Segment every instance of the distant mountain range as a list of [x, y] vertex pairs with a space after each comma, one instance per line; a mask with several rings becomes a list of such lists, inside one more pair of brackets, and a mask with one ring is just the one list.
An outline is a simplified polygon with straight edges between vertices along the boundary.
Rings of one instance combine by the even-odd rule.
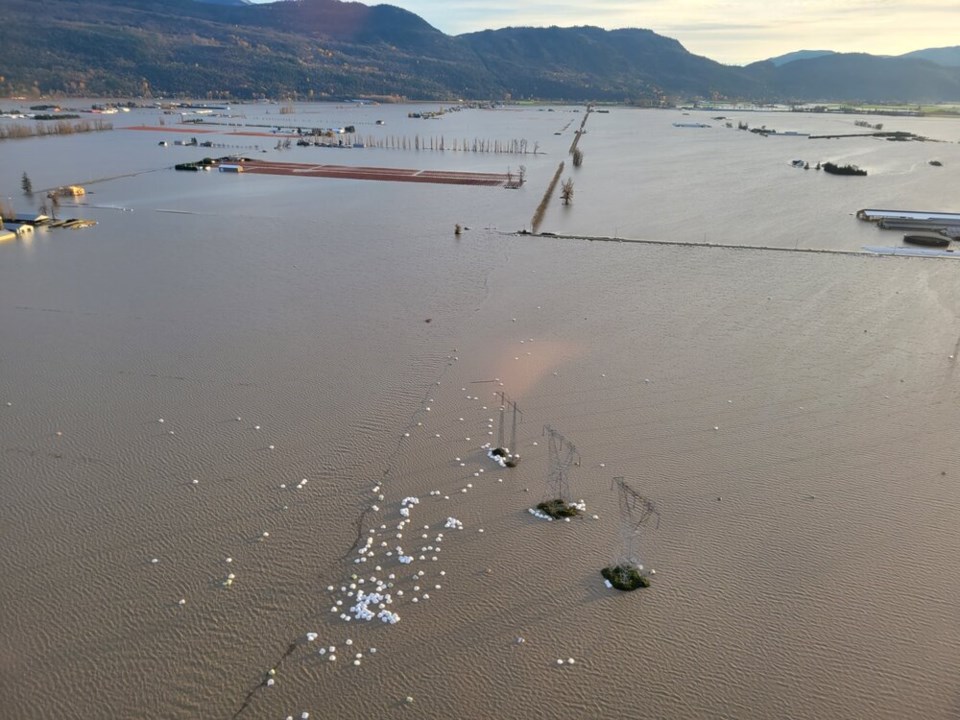
[[[926, 60], [945, 67], [960, 67], [960, 46], [952, 47], [924, 49], [910, 52], [896, 57]], [[767, 59], [767, 61], [779, 66], [798, 60], [802, 60], [839, 54], [829, 50], [802, 50]], [[209, 2], [214, 0], [201, 0]]]
[[797, 60], [805, 60], [830, 55], [837, 54], [833, 51], [829, 50], [801, 50], [788, 53], [777, 57], [769, 58], [767, 61], [778, 67]]
[[935, 48], [914, 51], [901, 56], [904, 57], [911, 57], [930, 61], [937, 64], [949, 67], [960, 67], [960, 46], [953, 47]]
[[852, 101], [925, 103], [960, 99], [960, 48], [929, 49], [894, 58], [804, 50], [743, 67], [727, 66], [688, 52], [679, 42], [644, 29], [605, 30], [594, 27], [504, 28], [449, 37], [416, 15], [393, 6], [322, 0], [254, 4], [241, 0], [51, 0], [4, 0], [0, 71], [0, 95], [190, 96], [215, 98], [294, 97], [305, 99], [336, 99], [377, 96], [416, 99], [534, 99], [628, 102], [652, 106], [692, 98], [770, 102]]

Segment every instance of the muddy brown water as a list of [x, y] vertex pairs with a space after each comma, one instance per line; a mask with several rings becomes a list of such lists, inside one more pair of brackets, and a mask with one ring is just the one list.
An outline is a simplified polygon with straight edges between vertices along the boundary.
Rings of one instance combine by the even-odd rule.
[[[10, 151], [14, 168], [58, 142], [64, 180], [79, 180], [77, 164], [101, 142], [122, 142], [130, 154], [104, 170], [142, 173], [96, 185], [78, 214], [99, 220], [95, 229], [47, 231], [0, 248], [0, 709], [3, 718], [240, 718], [491, 717], [956, 717], [960, 637], [954, 615], [960, 468], [955, 458], [959, 290], [952, 261], [612, 243], [519, 236], [570, 137], [551, 139], [558, 118], [530, 108], [519, 113], [460, 112], [449, 124], [492, 123], [504, 136], [539, 133], [552, 158], [526, 158], [530, 188], [519, 191], [173, 173], [146, 133], [30, 141]], [[752, 234], [756, 208], [730, 195], [731, 144], [757, 140], [731, 131], [713, 136], [713, 184], [650, 215], [628, 198], [655, 180], [618, 185], [622, 135], [631, 125], [614, 113], [590, 119], [573, 208], [551, 207], [544, 228], [573, 232], [605, 222], [696, 236], [708, 214], [719, 235]], [[790, 192], [787, 216], [766, 199], [763, 242], [812, 243], [809, 228], [823, 227], [820, 245], [880, 231], [816, 207], [800, 212], [827, 180], [769, 163], [767, 183], [809, 183]], [[651, 589], [627, 595], [605, 588], [598, 570], [623, 554], [621, 513], [610, 482], [619, 475], [657, 504], [660, 526], [643, 525], [636, 544], [646, 566], [657, 570]], [[550, 494], [553, 468], [545, 424], [575, 443], [581, 461], [566, 471], [572, 493], [588, 510], [571, 523], [537, 521], [526, 510]], [[855, 145], [840, 146], [889, 164], [905, 187], [939, 192], [920, 173], [920, 144]], [[499, 469], [481, 447], [496, 439], [500, 390], [518, 402], [520, 467]], [[396, 624], [339, 619], [371, 577], [390, 583]], [[708, 136], [679, 135], [666, 115], [643, 113], [630, 120], [656, 125], [676, 158]], [[831, 206], [854, 212], [871, 191], [894, 203], [894, 182], [881, 173], [876, 184], [843, 190]], [[502, 172], [503, 159], [420, 157], [417, 166]], [[362, 164], [410, 166], [410, 156], [381, 154]], [[416, 496], [405, 523], [399, 507]]]

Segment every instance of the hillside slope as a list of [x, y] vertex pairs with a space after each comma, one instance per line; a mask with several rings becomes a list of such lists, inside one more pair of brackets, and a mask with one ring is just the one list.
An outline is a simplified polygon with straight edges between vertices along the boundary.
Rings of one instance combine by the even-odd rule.
[[33, 0], [5, 0], [0, 95], [36, 95], [58, 93], [101, 96], [290, 97], [314, 99], [393, 95], [416, 99], [538, 99], [629, 102], [654, 105], [694, 97], [723, 100], [784, 101], [855, 100], [871, 102], [928, 102], [960, 99], [960, 70], [913, 57], [891, 58], [844, 54], [799, 58], [783, 64], [767, 61], [743, 67], [726, 66], [688, 52], [678, 41], [641, 29], [604, 30], [596, 27], [507, 28], [448, 37], [417, 15], [393, 6], [322, 0], [250, 4], [237, 0], [47, 0], [40, 6]]

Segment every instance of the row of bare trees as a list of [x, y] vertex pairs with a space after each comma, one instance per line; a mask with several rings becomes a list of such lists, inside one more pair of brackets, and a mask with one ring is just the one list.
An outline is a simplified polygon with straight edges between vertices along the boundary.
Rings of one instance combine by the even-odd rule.
[[526, 167], [521, 164], [516, 175], [514, 175], [512, 169], [508, 167], [506, 175], [506, 182], [505, 187], [512, 189], [516, 189], [522, 187], [525, 181], [526, 173]]
[[385, 149], [446, 151], [524, 155], [539, 153], [539, 143], [535, 141], [532, 145], [525, 139], [495, 140], [476, 138], [472, 140], [465, 138], [455, 138], [449, 143], [444, 136], [436, 137], [422, 137], [418, 134], [411, 138], [404, 136], [391, 136], [381, 137], [367, 136], [364, 142], [364, 146]]
[[[578, 168], [582, 166], [584, 153], [578, 146], [580, 139], [585, 132], [585, 126], [593, 108], [589, 107], [584, 115], [579, 128], [575, 133], [575, 137], [571, 145], [570, 150], [573, 165]], [[567, 178], [561, 185], [560, 197], [564, 205], [569, 205], [572, 203], [574, 194], [574, 183], [572, 178]]]
[[39, 122], [33, 125], [26, 125], [19, 123], [7, 125], [0, 125], [0, 140], [9, 139], [19, 139], [42, 136], [61, 135], [68, 135], [77, 133], [105, 131], [114, 129], [112, 124], [101, 120], [72, 122], [65, 120], [50, 123]]

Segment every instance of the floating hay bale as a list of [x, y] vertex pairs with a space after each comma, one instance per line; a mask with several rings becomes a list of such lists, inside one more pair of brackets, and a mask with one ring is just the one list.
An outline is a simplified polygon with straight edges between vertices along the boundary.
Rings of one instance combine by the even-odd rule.
[[542, 502], [537, 505], [537, 509], [554, 519], [559, 519], [577, 516], [581, 513], [580, 508], [559, 498]]
[[623, 563], [619, 565], [606, 567], [601, 570], [601, 576], [615, 588], [622, 591], [631, 591], [641, 588], [648, 588], [651, 584], [648, 576], [643, 574], [637, 566]]

